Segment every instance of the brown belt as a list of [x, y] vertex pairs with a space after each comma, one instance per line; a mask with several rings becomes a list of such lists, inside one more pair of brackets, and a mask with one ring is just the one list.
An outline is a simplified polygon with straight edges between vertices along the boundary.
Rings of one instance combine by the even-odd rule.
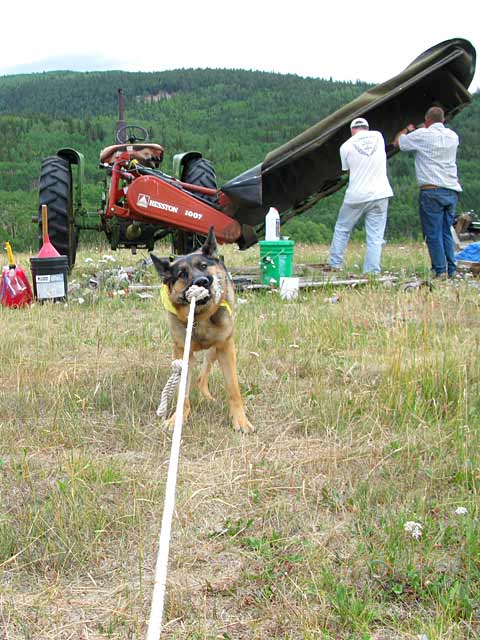
[[436, 189], [441, 188], [435, 185], [425, 184], [427, 185], [422, 185], [420, 186], [420, 190]]

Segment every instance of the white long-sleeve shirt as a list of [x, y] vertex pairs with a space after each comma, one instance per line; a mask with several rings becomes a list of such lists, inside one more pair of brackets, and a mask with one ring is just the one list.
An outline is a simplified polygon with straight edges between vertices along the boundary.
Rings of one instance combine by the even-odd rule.
[[415, 156], [415, 168], [418, 185], [432, 185], [453, 190], [458, 192], [463, 191], [457, 176], [456, 154], [459, 141], [457, 134], [440, 123], [435, 123], [426, 128], [419, 128], [407, 135], [401, 135], [398, 141], [399, 147], [402, 151], [413, 152]]

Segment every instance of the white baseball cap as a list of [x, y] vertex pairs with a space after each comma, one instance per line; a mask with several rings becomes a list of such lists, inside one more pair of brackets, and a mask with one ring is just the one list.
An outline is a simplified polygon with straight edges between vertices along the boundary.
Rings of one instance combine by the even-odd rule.
[[369, 127], [368, 121], [364, 118], [360, 117], [354, 119], [351, 123], [350, 127], [351, 129], [355, 128], [364, 127]]

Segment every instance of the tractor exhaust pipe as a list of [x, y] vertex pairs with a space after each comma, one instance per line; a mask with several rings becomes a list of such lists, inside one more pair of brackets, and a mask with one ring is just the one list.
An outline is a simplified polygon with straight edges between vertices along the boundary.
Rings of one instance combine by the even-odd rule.
[[126, 136], [127, 132], [125, 128], [121, 134], [121, 139], [119, 139], [118, 134], [119, 130], [127, 124], [124, 118], [124, 99], [123, 92], [121, 88], [117, 89], [118, 111], [118, 120], [116, 125], [115, 134], [115, 140], [121, 143], [125, 143], [127, 140]]

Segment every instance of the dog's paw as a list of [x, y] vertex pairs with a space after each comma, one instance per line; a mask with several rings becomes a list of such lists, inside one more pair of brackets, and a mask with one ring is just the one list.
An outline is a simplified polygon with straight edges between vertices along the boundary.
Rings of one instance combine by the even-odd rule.
[[215, 402], [215, 397], [213, 396], [212, 395], [208, 389], [205, 390], [205, 389], [199, 387], [199, 389], [204, 399], [210, 402]]
[[165, 430], [169, 432], [173, 432], [175, 424], [175, 413], [174, 415], [169, 417], [170, 418], [164, 418], [163, 422], [163, 426]]
[[238, 432], [243, 432], [241, 433], [247, 434], [255, 432], [255, 428], [246, 417], [240, 420], [234, 420], [233, 425], [234, 430]]
[[[175, 427], [176, 419], [176, 411], [173, 415], [168, 418], [165, 419], [164, 422], [165, 427], [170, 431], [174, 432], [173, 431]], [[184, 407], [183, 417], [182, 421], [184, 425], [187, 421], [190, 414], [190, 408], [188, 407]]]

